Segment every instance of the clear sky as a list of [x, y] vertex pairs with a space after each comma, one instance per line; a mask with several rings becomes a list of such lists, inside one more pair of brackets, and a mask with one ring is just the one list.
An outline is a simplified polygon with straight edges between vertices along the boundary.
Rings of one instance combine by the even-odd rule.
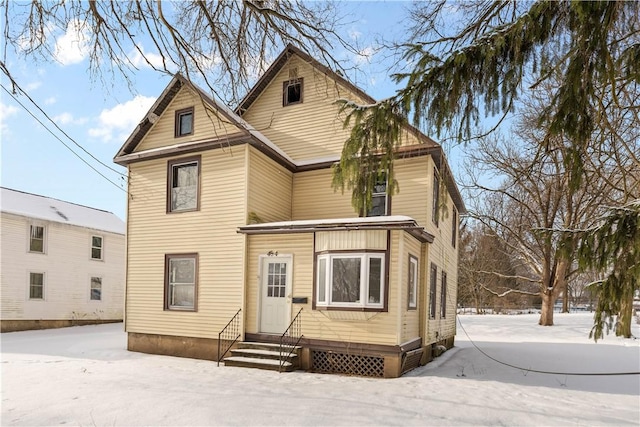
[[[93, 80], [89, 74], [89, 60], [85, 52], [78, 48], [72, 37], [60, 32], [56, 39], [58, 62], [27, 62], [9, 53], [7, 63], [17, 81], [63, 131], [99, 160], [120, 173], [126, 173], [125, 169], [112, 162], [113, 157], [171, 78], [155, 72], [141, 63], [133, 81], [134, 92], [120, 79], [111, 79], [107, 74], [104, 82]], [[109, 182], [80, 160], [12, 98], [0, 88], [1, 186], [56, 198], [113, 212], [125, 220], [126, 184], [118, 173], [108, 169], [92, 159], [59, 131], [23, 97], [17, 98], [66, 144], [115, 184]], [[365, 53], [371, 51], [380, 35], [387, 37], [402, 31], [403, 14], [410, 2], [346, 2], [341, 5], [350, 13], [350, 24], [344, 36], [357, 38]], [[356, 83], [374, 98], [379, 99], [393, 95], [395, 87], [387, 77], [382, 53], [368, 59], [350, 57], [344, 52], [336, 51], [335, 55], [357, 64], [363, 72]], [[2, 75], [0, 80], [6, 89], [11, 87], [6, 76]], [[144, 52], [153, 52], [151, 43], [143, 44]]]

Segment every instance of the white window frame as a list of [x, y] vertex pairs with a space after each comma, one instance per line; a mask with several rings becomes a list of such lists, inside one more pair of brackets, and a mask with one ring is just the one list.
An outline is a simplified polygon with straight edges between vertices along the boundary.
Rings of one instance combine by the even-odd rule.
[[[46, 301], [46, 273], [41, 271], [29, 271], [27, 275], [27, 296], [28, 300], [33, 301]], [[32, 298], [31, 295], [31, 285], [32, 287], [31, 278], [31, 274], [38, 274], [42, 275], [42, 298]]]
[[[92, 235], [90, 241], [90, 259], [93, 260], [100, 261], [104, 260], [104, 237], [99, 235]], [[93, 252], [95, 248], [100, 250], [100, 256], [97, 258], [93, 256]], [[95, 237], [100, 239], [100, 246], [94, 246], [93, 242]]]
[[[47, 228], [44, 224], [40, 224], [34, 223], [36, 224], [29, 224], [28, 233], [27, 245], [27, 249], [29, 253], [40, 254], [46, 254], [47, 238]], [[42, 233], [42, 251], [32, 250], [31, 246], [33, 231], [34, 227], [42, 228], [43, 232]]]
[[417, 257], [409, 254], [408, 277], [408, 309], [413, 310], [417, 308], [417, 302], [418, 280], [418, 276], [419, 266]]
[[[100, 302], [104, 299], [102, 298], [103, 292], [103, 280], [102, 276], [91, 276], [90, 279], [89, 296], [89, 300], [93, 302]], [[93, 296], [93, 289], [94, 279], [99, 279], [100, 288], [100, 298], [98, 299], [94, 299]]]
[[[343, 252], [339, 253], [330, 253], [318, 255], [316, 263], [317, 267], [316, 278], [316, 306], [321, 307], [360, 308], [371, 308], [380, 309], [384, 308], [385, 298], [386, 275], [385, 253], [373, 252]], [[333, 259], [351, 259], [358, 258], [361, 260], [360, 265], [360, 299], [356, 302], [332, 302], [333, 297], [332, 293], [333, 263]], [[369, 293], [370, 259], [380, 259], [380, 301], [376, 303], [368, 301]], [[324, 270], [320, 266], [324, 263]], [[322, 276], [324, 271], [324, 279]]]

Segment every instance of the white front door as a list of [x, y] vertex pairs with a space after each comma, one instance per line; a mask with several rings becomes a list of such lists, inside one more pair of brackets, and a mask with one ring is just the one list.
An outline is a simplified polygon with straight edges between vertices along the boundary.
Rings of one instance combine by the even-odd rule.
[[290, 313], [292, 265], [292, 257], [276, 257], [271, 256], [262, 258], [260, 287], [261, 291], [260, 328], [260, 332], [265, 333], [280, 334], [284, 333], [290, 320]]

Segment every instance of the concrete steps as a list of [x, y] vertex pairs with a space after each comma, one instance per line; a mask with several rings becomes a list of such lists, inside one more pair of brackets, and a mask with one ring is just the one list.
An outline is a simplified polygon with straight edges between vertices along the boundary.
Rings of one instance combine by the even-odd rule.
[[293, 348], [293, 351], [286, 359], [280, 369], [280, 348], [279, 344], [250, 342], [243, 342], [238, 344], [236, 348], [230, 351], [231, 355], [224, 358], [224, 362], [225, 366], [231, 366], [272, 370], [278, 371], [279, 370], [288, 372], [293, 371], [299, 368], [299, 358], [300, 346], [292, 347], [287, 345], [286, 350], [287, 355]]

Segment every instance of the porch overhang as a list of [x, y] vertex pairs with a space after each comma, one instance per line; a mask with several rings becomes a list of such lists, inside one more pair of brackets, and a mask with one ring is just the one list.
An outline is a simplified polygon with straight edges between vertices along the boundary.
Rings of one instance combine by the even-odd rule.
[[407, 216], [382, 216], [378, 217], [352, 218], [309, 220], [288, 221], [254, 224], [238, 227], [238, 233], [250, 235], [259, 234], [276, 234], [309, 233], [329, 231], [374, 230], [402, 230], [410, 234], [422, 243], [433, 243], [435, 236], [429, 233], [412, 218]]

